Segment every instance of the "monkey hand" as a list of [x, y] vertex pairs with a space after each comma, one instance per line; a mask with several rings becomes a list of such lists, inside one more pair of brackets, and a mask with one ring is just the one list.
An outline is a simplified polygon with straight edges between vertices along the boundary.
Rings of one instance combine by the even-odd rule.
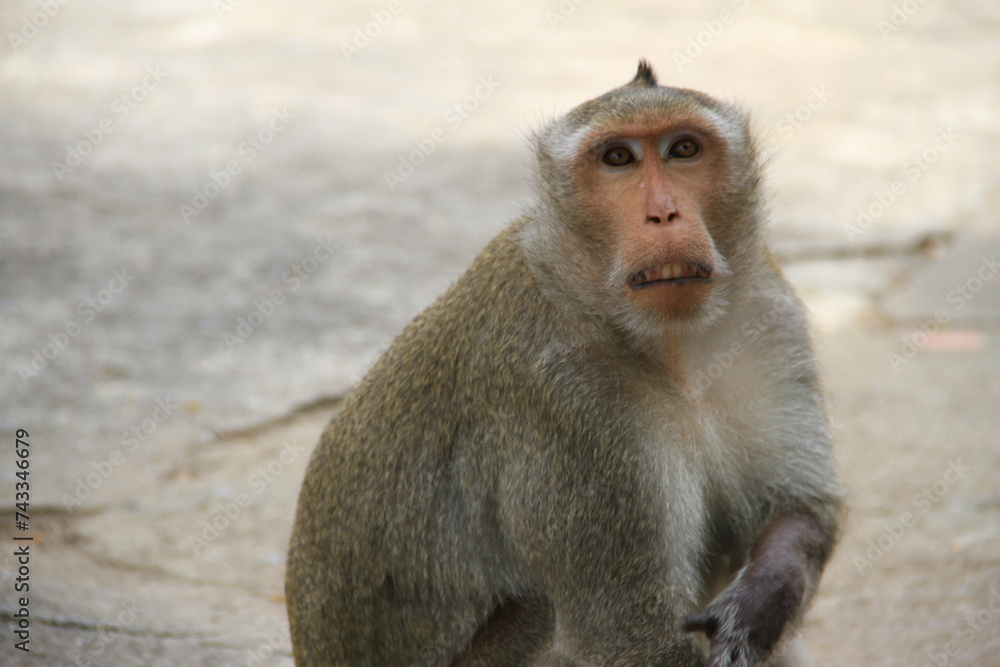
[[766, 562], [753, 562], [742, 570], [736, 580], [702, 611], [684, 618], [683, 629], [689, 632], [703, 631], [711, 642], [707, 667], [753, 667], [766, 664], [782, 636], [784, 629], [798, 614], [804, 591], [803, 581], [794, 568], [782, 567], [782, 563]]

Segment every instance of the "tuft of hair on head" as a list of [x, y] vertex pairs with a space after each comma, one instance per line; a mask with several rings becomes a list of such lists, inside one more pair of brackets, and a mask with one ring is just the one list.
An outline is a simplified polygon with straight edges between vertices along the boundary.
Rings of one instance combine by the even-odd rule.
[[650, 63], [645, 59], [640, 59], [638, 66], [637, 72], [631, 83], [635, 85], [641, 85], [645, 87], [655, 87], [659, 85], [656, 76]]

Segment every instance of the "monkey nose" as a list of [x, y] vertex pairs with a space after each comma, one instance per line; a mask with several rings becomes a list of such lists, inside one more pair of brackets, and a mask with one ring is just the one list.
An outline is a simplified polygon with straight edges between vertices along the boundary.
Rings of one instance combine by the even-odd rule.
[[668, 223], [674, 222], [679, 215], [675, 212], [670, 212], [663, 214], [648, 214], [646, 221], [653, 224], [659, 224], [664, 221]]

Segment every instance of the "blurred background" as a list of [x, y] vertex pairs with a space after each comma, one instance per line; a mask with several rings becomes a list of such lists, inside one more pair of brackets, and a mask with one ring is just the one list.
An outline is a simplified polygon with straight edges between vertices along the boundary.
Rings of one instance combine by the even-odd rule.
[[[743, 105], [751, 114], [768, 157], [773, 247], [812, 312], [852, 514], [804, 631], [816, 665], [1000, 665], [1000, 263], [1000, 5], [988, 0], [809, 3], [790, 0], [651, 1], [369, 2], [9, 0], [0, 4], [0, 491], [5, 547], [0, 552], [0, 665], [291, 665], [282, 591], [284, 551], [307, 454], [339, 400], [404, 324], [456, 278], [484, 244], [522, 209], [530, 193], [529, 135], [545, 120], [632, 78], [639, 57], [650, 59], [665, 85], [695, 88]], [[10, 538], [30, 535], [30, 655], [14, 649], [18, 566]], [[14, 528], [15, 433], [30, 434], [30, 519], [26, 531]]]

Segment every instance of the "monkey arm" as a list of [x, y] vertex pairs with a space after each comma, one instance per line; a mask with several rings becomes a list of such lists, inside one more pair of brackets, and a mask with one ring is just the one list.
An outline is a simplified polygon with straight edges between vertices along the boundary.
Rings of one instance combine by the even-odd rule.
[[683, 630], [705, 632], [711, 643], [708, 667], [748, 667], [761, 664], [771, 655], [783, 636], [785, 629], [800, 617], [816, 589], [819, 577], [833, 546], [833, 538], [818, 519], [807, 513], [790, 513], [777, 518], [766, 527], [754, 545], [748, 562], [728, 588], [704, 610], [685, 618]]

